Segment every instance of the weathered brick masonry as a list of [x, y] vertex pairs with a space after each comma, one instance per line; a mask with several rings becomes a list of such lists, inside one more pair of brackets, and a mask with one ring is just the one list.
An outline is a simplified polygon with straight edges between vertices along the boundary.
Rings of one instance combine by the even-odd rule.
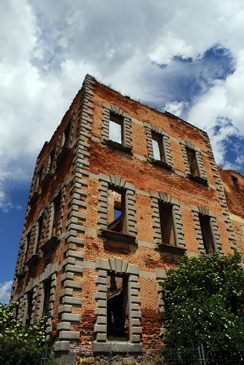
[[[123, 96], [98, 82], [92, 76], [87, 75], [81, 88], [50, 141], [45, 143], [37, 159], [23, 229], [15, 273], [11, 299], [19, 301], [18, 318], [31, 324], [39, 317], [46, 313], [50, 314], [48, 332], [56, 336], [55, 354], [62, 361], [74, 361], [73, 353], [84, 355], [84, 364], [95, 361], [94, 356], [104, 356], [108, 360], [131, 353], [140, 362], [146, 357], [151, 360], [152, 347], [157, 350], [160, 346], [159, 332], [163, 330], [164, 304], [158, 281], [164, 278], [166, 269], [176, 267], [184, 253], [191, 255], [205, 254], [211, 248], [227, 255], [235, 246], [236, 236], [239, 249], [243, 247], [241, 225], [244, 221], [243, 209], [238, 207], [238, 198], [242, 198], [244, 179], [238, 175], [239, 191], [231, 189], [237, 200], [235, 205], [229, 195], [229, 176], [216, 166], [207, 133], [168, 113], [161, 113]], [[116, 341], [114, 329], [121, 319], [116, 310], [121, 307], [124, 318], [122, 331], [126, 341]], [[113, 121], [121, 130], [121, 144], [109, 139]], [[155, 156], [155, 142], [160, 150], [160, 157]], [[111, 213], [115, 220], [110, 223]], [[225, 182], [223, 191], [221, 180]]]

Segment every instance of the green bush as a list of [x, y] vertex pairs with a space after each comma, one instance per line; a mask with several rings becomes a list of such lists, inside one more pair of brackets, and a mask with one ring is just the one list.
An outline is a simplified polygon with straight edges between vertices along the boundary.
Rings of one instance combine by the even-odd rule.
[[163, 342], [170, 347], [180, 347], [191, 348], [200, 345], [209, 348], [230, 348], [243, 347], [244, 341], [244, 271], [241, 265], [241, 255], [237, 252], [222, 257], [217, 251], [208, 256], [203, 255], [198, 258], [184, 256], [178, 268], [167, 270], [167, 278], [162, 283], [164, 299], [166, 304], [166, 321], [165, 323], [166, 331], [163, 335]]
[[46, 339], [46, 333], [47, 317], [44, 317], [39, 320], [32, 326], [28, 328], [25, 328], [22, 323], [15, 320], [15, 313], [14, 309], [19, 303], [13, 302], [8, 305], [6, 304], [0, 304], [0, 364], [9, 365], [31, 365], [40, 364], [41, 355], [45, 344], [51, 342], [51, 339]]

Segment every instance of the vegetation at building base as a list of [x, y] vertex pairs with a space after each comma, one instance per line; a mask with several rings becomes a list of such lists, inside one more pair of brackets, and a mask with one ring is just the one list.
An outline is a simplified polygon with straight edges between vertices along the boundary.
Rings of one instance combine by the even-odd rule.
[[46, 333], [47, 317], [44, 317], [39, 320], [32, 326], [25, 328], [22, 323], [15, 320], [15, 309], [19, 303], [13, 302], [8, 305], [6, 304], [0, 304], [0, 364], [9, 365], [31, 365], [40, 364], [41, 354], [42, 356], [43, 346], [47, 343], [51, 343], [53, 339], [46, 339]]
[[232, 254], [222, 256], [217, 252], [212, 253], [208, 256], [202, 254], [199, 258], [184, 256], [178, 268], [168, 270], [166, 279], [161, 283], [166, 307], [166, 318], [165, 325], [166, 331], [163, 335], [162, 340], [167, 347], [188, 348], [197, 348], [199, 344], [208, 349], [225, 348], [232, 349], [244, 347], [244, 271], [240, 264], [241, 260], [241, 255], [236, 251]]

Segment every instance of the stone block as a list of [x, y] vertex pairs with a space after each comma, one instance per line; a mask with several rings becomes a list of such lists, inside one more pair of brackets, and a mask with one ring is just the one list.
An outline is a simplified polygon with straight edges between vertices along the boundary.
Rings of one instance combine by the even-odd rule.
[[81, 282], [77, 282], [69, 280], [66, 280], [64, 283], [64, 288], [69, 287], [69, 288], [80, 289], [81, 291], [82, 287], [82, 283]]
[[73, 280], [74, 276], [74, 273], [67, 272], [69, 273], [65, 273], [65, 274], [61, 276], [61, 281], [63, 281], [67, 279]]
[[95, 299], [98, 299], [107, 300], [107, 297], [105, 292], [96, 292], [95, 295]]
[[66, 296], [62, 298], [62, 303], [64, 304], [79, 305], [79, 307], [82, 303], [82, 299], [80, 298], [68, 297]]
[[107, 285], [98, 285], [98, 292], [105, 292], [106, 294], [107, 290]]
[[106, 326], [107, 321], [106, 316], [97, 316], [96, 324], [103, 324], [104, 325], [105, 324]]
[[67, 289], [62, 290], [59, 295], [60, 297], [67, 296], [73, 296], [73, 289], [65, 288]]
[[139, 343], [141, 339], [140, 335], [132, 334], [131, 337], [131, 342], [134, 343]]
[[103, 284], [107, 285], [107, 278], [105, 277], [96, 277], [95, 279], [95, 283], [98, 284]]
[[65, 312], [70, 313], [72, 312], [72, 306], [70, 305], [62, 305], [62, 306], [58, 308], [58, 313], [60, 314]]
[[129, 264], [128, 266], [127, 273], [133, 275], [137, 275], [138, 277], [139, 273], [139, 267], [140, 266], [136, 265]]
[[[140, 343], [128, 343], [127, 346], [128, 344], [127, 349], [128, 353], [142, 353], [142, 344]], [[140, 342], [140, 336], [135, 336], [138, 337], [139, 337], [139, 341], [134, 341], [136, 342]]]
[[57, 351], [69, 351], [69, 341], [57, 341], [55, 345], [55, 350], [54, 348], [55, 353]]
[[111, 352], [115, 354], [118, 353], [127, 353], [127, 342], [119, 342], [115, 341], [117, 342], [111, 342]]
[[141, 334], [142, 332], [142, 327], [132, 326], [131, 327], [131, 333], [134, 334]]
[[66, 265], [65, 270], [67, 272], [71, 272], [79, 274], [82, 274], [83, 272], [83, 267], [78, 266], [74, 265], [68, 265], [70, 264]]
[[98, 300], [97, 304], [99, 308], [107, 308], [107, 300]]
[[105, 277], [106, 279], [107, 275], [107, 271], [103, 270], [98, 270], [98, 276], [101, 277]]
[[135, 358], [131, 356], [132, 357], [127, 357], [123, 359], [123, 364], [126, 365], [132, 365], [136, 364], [136, 362]]
[[97, 333], [96, 336], [96, 341], [100, 341], [101, 343], [101, 341], [106, 342], [107, 337], [106, 334], [107, 333]]
[[94, 341], [92, 344], [92, 352], [95, 353], [110, 353], [110, 343], [101, 343]]
[[96, 264], [95, 268], [97, 269], [110, 270], [110, 266], [109, 261], [105, 259], [97, 258], [96, 260]]
[[82, 363], [85, 364], [91, 364], [95, 362], [95, 358], [93, 357], [85, 357], [87, 358], [83, 358]]
[[102, 315], [106, 316], [107, 314], [107, 310], [102, 308], [95, 308], [95, 315], [99, 316]]
[[69, 331], [71, 327], [71, 323], [69, 322], [62, 322], [57, 325], [57, 330], [59, 331], [63, 330], [67, 330]]
[[77, 339], [77, 341], [80, 337], [80, 332], [78, 331], [61, 331], [59, 334], [59, 338], [62, 339], [67, 339], [71, 340], [72, 339]]
[[105, 325], [95, 324], [94, 328], [94, 332], [106, 333], [107, 329], [107, 326]]
[[80, 315], [76, 314], [73, 314], [63, 313], [61, 319], [62, 317], [62, 321], [76, 322], [80, 322]]

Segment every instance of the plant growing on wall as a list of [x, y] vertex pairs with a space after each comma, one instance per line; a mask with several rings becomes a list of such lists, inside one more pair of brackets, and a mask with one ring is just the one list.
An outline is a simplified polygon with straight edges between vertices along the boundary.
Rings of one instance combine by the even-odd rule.
[[163, 286], [163, 291], [166, 308], [166, 320], [165, 324], [166, 332], [162, 334], [162, 340], [168, 347], [183, 347], [187, 348], [194, 347], [201, 345], [208, 348], [224, 348], [228, 347], [239, 348], [243, 347], [244, 339], [244, 271], [241, 265], [241, 255], [236, 251], [232, 254], [222, 256], [217, 252], [212, 253], [208, 256], [202, 254], [199, 258], [184, 256], [178, 268], [168, 270], [166, 279], [159, 284]]
[[8, 305], [0, 303], [0, 363], [6, 365], [18, 365], [23, 364], [27, 365], [40, 364], [41, 355], [43, 350], [43, 346], [51, 341], [46, 339], [46, 327], [47, 317], [43, 317], [32, 326], [28, 328], [25, 328], [22, 323], [15, 320], [15, 309], [19, 303], [13, 302]]

